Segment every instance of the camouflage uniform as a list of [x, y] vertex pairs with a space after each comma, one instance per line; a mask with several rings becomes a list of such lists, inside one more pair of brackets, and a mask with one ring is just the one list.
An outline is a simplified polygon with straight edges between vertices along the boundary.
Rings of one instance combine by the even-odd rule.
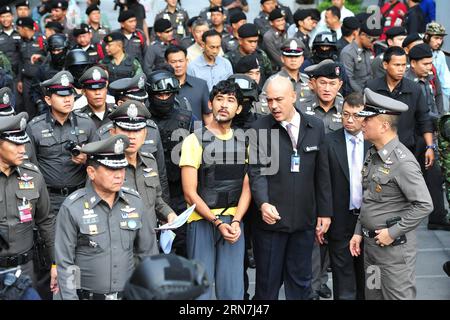
[[439, 163], [441, 167], [443, 174], [445, 185], [445, 193], [448, 201], [450, 202], [450, 113], [446, 113], [448, 114], [443, 115], [438, 122], [438, 141], [439, 159]]

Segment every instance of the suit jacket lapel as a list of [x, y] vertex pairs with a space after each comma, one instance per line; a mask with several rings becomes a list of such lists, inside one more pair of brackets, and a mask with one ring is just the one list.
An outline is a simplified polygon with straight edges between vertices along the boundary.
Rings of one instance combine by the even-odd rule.
[[349, 169], [348, 164], [347, 153], [346, 142], [345, 138], [344, 131], [343, 129], [340, 129], [334, 140], [335, 142], [333, 148], [335, 151], [337, 158], [337, 159], [346, 178], [350, 183]]

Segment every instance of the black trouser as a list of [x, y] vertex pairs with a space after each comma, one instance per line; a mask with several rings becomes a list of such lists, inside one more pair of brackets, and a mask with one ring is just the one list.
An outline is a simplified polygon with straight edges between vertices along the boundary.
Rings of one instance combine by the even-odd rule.
[[[338, 239], [340, 240], [328, 239], [328, 245], [333, 282], [333, 296], [334, 300], [364, 300], [364, 285], [365, 281], [363, 252], [356, 258], [351, 255], [349, 248], [349, 244], [350, 238]], [[363, 249], [363, 243], [361, 243], [359, 248]]]
[[30, 120], [34, 118], [37, 114], [37, 111], [35, 105], [32, 100], [31, 97], [31, 92], [32, 82], [33, 82], [32, 78], [25, 77], [23, 78], [22, 93], [22, 103], [24, 111], [28, 112], [29, 118]]
[[443, 184], [444, 181], [441, 169], [438, 163], [437, 158], [438, 154], [435, 151], [435, 161], [432, 167], [428, 169], [425, 169], [425, 158], [426, 144], [423, 137], [417, 137], [417, 141], [415, 151], [415, 155], [418, 162], [424, 175], [424, 178], [432, 199], [434, 209], [429, 216], [429, 223], [439, 223], [445, 220], [446, 214], [444, 199]]

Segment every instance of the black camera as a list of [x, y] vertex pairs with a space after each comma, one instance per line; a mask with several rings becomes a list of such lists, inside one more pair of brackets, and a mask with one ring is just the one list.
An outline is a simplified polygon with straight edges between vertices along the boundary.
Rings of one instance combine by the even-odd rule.
[[64, 145], [64, 149], [68, 151], [72, 154], [72, 156], [76, 157], [76, 156], [80, 155], [80, 148], [76, 142], [72, 140], [70, 140]]

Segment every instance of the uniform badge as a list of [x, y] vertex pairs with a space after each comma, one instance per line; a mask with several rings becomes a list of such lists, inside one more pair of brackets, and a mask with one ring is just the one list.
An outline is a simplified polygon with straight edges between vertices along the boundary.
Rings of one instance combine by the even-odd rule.
[[293, 39], [290, 43], [290, 49], [292, 50], [296, 50], [298, 49], [297, 44], [298, 43], [294, 40]]
[[98, 234], [98, 232], [97, 225], [93, 224], [94, 225], [89, 225], [89, 231], [90, 235], [94, 235]]
[[32, 181], [20, 181], [18, 184], [20, 190], [29, 190], [34, 189], [34, 182]]
[[92, 74], [92, 79], [95, 81], [97, 81], [101, 79], [101, 73], [96, 69], [95, 69]]
[[137, 226], [137, 224], [135, 220], [129, 220], [128, 223], [128, 227], [131, 229], [135, 229]]
[[127, 205], [123, 208], [121, 208], [121, 211], [123, 211], [127, 213], [129, 213], [137, 209], [135, 208], [133, 208], [128, 205]]
[[340, 74], [340, 67], [338, 66], [335, 67], [335, 72], [336, 76], [339, 76]]
[[10, 103], [10, 99], [8, 94], [6, 92], [3, 97], [3, 100], [4, 104], [8, 104]]
[[152, 168], [144, 168], [143, 171], [148, 173], [152, 171], [154, 169]]
[[145, 80], [144, 76], [141, 76], [139, 79], [138, 83], [138, 87], [139, 89], [143, 89], [145, 85]]
[[379, 193], [383, 190], [382, 189], [381, 185], [377, 184], [375, 190], [378, 194]]
[[25, 130], [26, 126], [27, 126], [27, 122], [25, 118], [22, 118], [20, 122], [20, 129], [21, 131]]
[[115, 154], [119, 154], [123, 153], [124, 147], [124, 143], [122, 139], [118, 139], [115, 144], [114, 147], [114, 152]]
[[138, 115], [138, 110], [135, 104], [131, 103], [133, 104], [130, 104], [127, 110], [127, 115], [130, 119], [135, 120]]
[[67, 75], [65, 74], [64, 73], [61, 77], [61, 85], [65, 87], [68, 87], [70, 83], [70, 81]]
[[386, 175], [388, 175], [390, 171], [389, 168], [381, 167], [380, 168], [379, 166], [378, 171]]
[[120, 227], [123, 228], [127, 227], [127, 222], [125, 221], [121, 221], [120, 223]]

